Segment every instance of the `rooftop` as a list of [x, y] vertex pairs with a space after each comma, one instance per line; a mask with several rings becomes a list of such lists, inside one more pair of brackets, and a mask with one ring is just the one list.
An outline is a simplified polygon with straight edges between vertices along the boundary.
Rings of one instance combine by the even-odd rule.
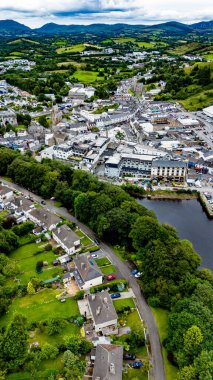
[[104, 291], [99, 293], [88, 295], [88, 300], [91, 311], [95, 325], [97, 325], [109, 322], [117, 319], [117, 314], [110, 296], [107, 290]]
[[96, 349], [96, 356], [93, 374], [92, 380], [122, 380], [122, 376], [123, 354], [123, 347], [121, 346], [106, 344], [99, 344]]

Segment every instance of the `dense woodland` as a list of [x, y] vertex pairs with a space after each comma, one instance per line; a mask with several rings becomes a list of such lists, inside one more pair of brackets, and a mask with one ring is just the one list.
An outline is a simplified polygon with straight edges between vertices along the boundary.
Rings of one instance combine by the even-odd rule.
[[[102, 182], [90, 174], [79, 170], [74, 170], [69, 166], [56, 161], [45, 160], [41, 163], [37, 163], [31, 158], [23, 156], [16, 152], [5, 148], [0, 148], [0, 175], [9, 177], [16, 183], [46, 198], [54, 197], [81, 221], [91, 227], [100, 238], [113, 245], [119, 245], [123, 252], [124, 257], [135, 262], [142, 274], [140, 282], [142, 290], [151, 306], [164, 308], [170, 311], [168, 337], [164, 344], [167, 350], [169, 360], [179, 368], [178, 380], [211, 380], [213, 375], [213, 275], [208, 269], [199, 269], [201, 262], [201, 258], [194, 250], [190, 241], [180, 240], [175, 229], [170, 226], [159, 224], [153, 212], [142, 206], [123, 189], [117, 186]], [[18, 244], [15, 236], [9, 231], [6, 235], [6, 245], [1, 246], [1, 252], [7, 253], [10, 245]]]

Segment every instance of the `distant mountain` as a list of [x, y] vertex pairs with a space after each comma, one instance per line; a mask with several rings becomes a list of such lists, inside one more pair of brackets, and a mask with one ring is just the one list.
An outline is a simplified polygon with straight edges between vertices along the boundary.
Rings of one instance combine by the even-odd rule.
[[13, 34], [16, 35], [21, 34], [25, 32], [29, 32], [31, 29], [28, 27], [22, 24], [12, 20], [0, 20], [0, 35], [9, 35]]
[[202, 22], [196, 23], [191, 25], [192, 28], [198, 30], [213, 30], [213, 21], [206, 21], [208, 22], [203, 21]]
[[198, 33], [202, 33], [205, 31], [213, 31], [213, 21], [194, 23], [196, 24], [188, 25], [174, 21], [153, 25], [136, 25], [124, 24], [120, 23], [111, 25], [107, 24], [76, 25], [62, 25], [51, 23], [46, 24], [39, 28], [35, 29], [31, 29], [24, 25], [12, 20], [2, 20], [0, 23], [0, 35], [21, 35], [35, 33], [40, 35], [44, 34], [48, 35], [61, 34], [81, 34], [86, 33], [100, 35], [105, 35], [109, 34], [114, 35], [125, 33], [131, 34], [131, 32], [139, 33], [144, 32], [153, 32], [157, 30], [161, 33], [182, 34], [186, 34], [194, 31]]

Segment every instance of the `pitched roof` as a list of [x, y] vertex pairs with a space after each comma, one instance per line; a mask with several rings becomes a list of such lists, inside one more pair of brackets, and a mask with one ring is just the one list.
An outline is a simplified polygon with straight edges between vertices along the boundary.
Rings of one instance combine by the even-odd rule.
[[78, 283], [78, 285], [82, 285], [86, 282], [94, 279], [103, 275], [101, 271], [94, 260], [92, 258], [88, 257], [88, 252], [87, 254], [83, 254], [79, 255], [74, 258], [74, 262], [77, 270], [75, 271], [74, 272], [75, 278]]
[[50, 228], [53, 225], [57, 225], [61, 220], [59, 217], [53, 214], [42, 208], [36, 208], [29, 212], [29, 215], [31, 215], [42, 223], [46, 228]]
[[122, 376], [123, 354], [123, 347], [121, 346], [106, 344], [101, 344], [97, 346], [96, 352], [96, 356], [93, 374], [92, 380], [122, 380]]
[[176, 160], [153, 160], [152, 165], [152, 167], [169, 167], [186, 168], [187, 166], [187, 162], [180, 161]]
[[113, 320], [117, 319], [117, 314], [115, 309], [111, 298], [107, 290], [104, 291], [99, 293], [93, 294], [88, 295], [88, 299], [89, 305], [93, 319], [93, 320], [96, 326], [97, 325], [113, 321]]
[[52, 230], [52, 231], [65, 246], [69, 249], [73, 247], [74, 243], [80, 240], [79, 236], [74, 232], [66, 225], [62, 225], [62, 226], [56, 228]]

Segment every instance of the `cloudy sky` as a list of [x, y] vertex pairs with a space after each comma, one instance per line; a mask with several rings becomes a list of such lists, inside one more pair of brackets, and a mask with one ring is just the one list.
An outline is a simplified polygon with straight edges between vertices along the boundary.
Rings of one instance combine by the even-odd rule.
[[0, 19], [13, 19], [23, 23], [31, 27], [37, 27], [49, 22], [53, 22], [61, 24], [75, 24], [106, 23], [114, 23], [121, 22], [135, 24], [148, 24], [174, 20], [182, 22], [190, 23], [203, 20], [213, 20], [213, 0], [122, 0], [0, 0]]

